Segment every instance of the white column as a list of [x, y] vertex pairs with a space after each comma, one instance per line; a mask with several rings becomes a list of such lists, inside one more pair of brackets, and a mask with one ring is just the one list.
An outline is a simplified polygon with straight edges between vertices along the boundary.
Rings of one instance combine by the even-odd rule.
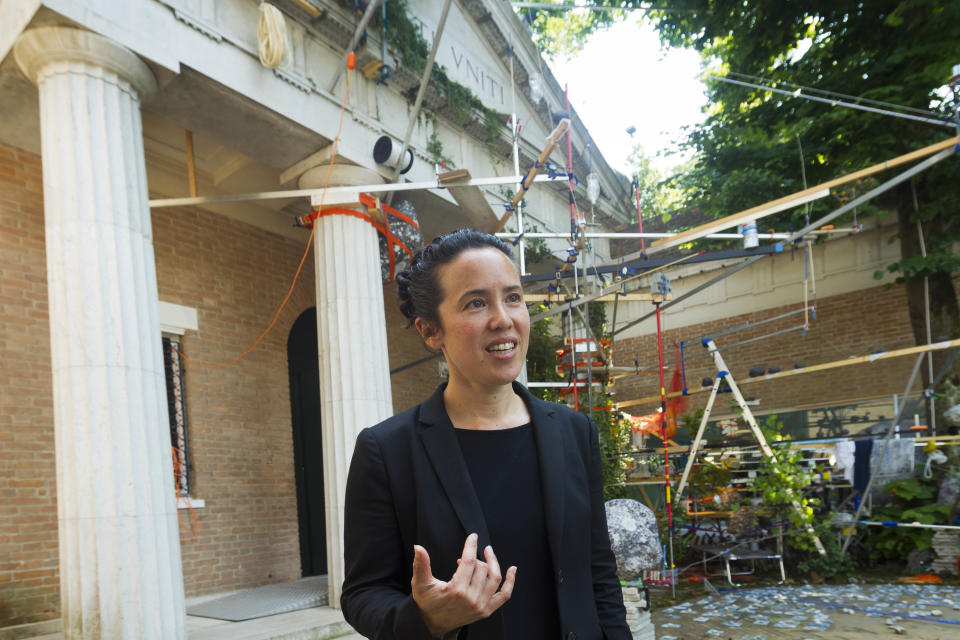
[[159, 324], [157, 289], [140, 114], [140, 99], [157, 88], [150, 69], [130, 51], [99, 35], [73, 28], [45, 27], [26, 31], [16, 42], [14, 53], [21, 70], [39, 86], [47, 267], [55, 424], [62, 621], [64, 638], [185, 639], [184, 597]]
[[[317, 218], [314, 239], [322, 433], [330, 607], [339, 608], [344, 573], [343, 554], [344, 498], [347, 475], [357, 435], [365, 427], [373, 425], [393, 415], [382, 281], [377, 230], [366, 221], [345, 214]], [[329, 186], [371, 184], [381, 181], [377, 173], [359, 167], [336, 165], [329, 180]], [[327, 178], [328, 167], [324, 165], [310, 170], [299, 179], [300, 188], [322, 187]], [[366, 211], [361, 205], [351, 208]]]

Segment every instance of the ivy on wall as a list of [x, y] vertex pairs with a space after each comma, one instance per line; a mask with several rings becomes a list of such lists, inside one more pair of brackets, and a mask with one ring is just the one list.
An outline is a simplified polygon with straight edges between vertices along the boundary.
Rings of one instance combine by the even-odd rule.
[[[481, 113], [486, 135], [487, 148], [492, 157], [495, 153], [495, 146], [503, 126], [496, 111], [484, 105], [473, 93], [470, 89], [450, 79], [442, 65], [434, 63], [434, 68], [430, 76], [429, 86], [443, 96], [457, 123], [462, 125], [476, 119], [477, 112]], [[396, 51], [402, 65], [417, 74], [421, 74], [424, 70], [430, 47], [421, 34], [419, 29], [407, 15], [407, 3], [403, 0], [394, 0], [386, 4], [387, 22], [386, 29], [389, 46]], [[416, 87], [407, 98], [412, 102], [416, 94]]]

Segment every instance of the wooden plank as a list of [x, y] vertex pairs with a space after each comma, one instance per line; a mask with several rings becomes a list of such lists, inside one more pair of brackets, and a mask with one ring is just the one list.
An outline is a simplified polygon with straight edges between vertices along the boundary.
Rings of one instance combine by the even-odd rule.
[[[658, 294], [644, 293], [636, 293], [632, 292], [624, 295], [613, 293], [608, 294], [592, 299], [592, 301], [611, 302], [615, 300], [618, 295], [621, 302], [643, 301], [664, 300], [669, 300], [673, 297], [670, 295], [663, 297]], [[554, 294], [529, 293], [524, 295], [525, 301], [530, 302], [540, 302], [549, 301], [559, 303], [564, 303], [577, 299], [575, 298], [559, 298]]]
[[437, 176], [438, 183], [443, 186], [447, 186], [451, 183], [459, 181], [467, 181], [471, 179], [471, 175], [468, 169], [459, 169], [445, 172]]
[[[884, 170], [928, 156], [957, 144], [960, 138], [954, 137], [855, 172], [794, 193], [789, 195], [704, 224], [669, 238], [660, 239], [651, 243], [648, 254], [695, 240], [705, 236], [781, 210], [789, 207], [791, 202], [812, 196], [821, 190], [833, 188], [874, 174]], [[764, 215], [765, 210], [770, 210]]]
[[530, 185], [540, 170], [546, 163], [555, 145], [561, 136], [566, 132], [570, 125], [570, 120], [564, 117], [549, 136], [544, 147], [533, 166], [524, 177], [521, 183], [521, 187], [515, 195], [511, 203], [511, 209], [505, 212], [494, 227], [490, 233], [498, 233], [502, 230], [510, 216], [516, 209]]
[[331, 156], [335, 150], [334, 144], [330, 144], [325, 147], [290, 166], [281, 173], [278, 180], [280, 185], [285, 185], [293, 182], [306, 171], [314, 167], [329, 163]]
[[[809, 373], [844, 367], [858, 364], [871, 363], [876, 361], [918, 354], [926, 352], [960, 347], [960, 339], [925, 345], [920, 345], [878, 354], [828, 362], [797, 369], [788, 370], [738, 381], [739, 385], [761, 382]], [[619, 410], [628, 407], [645, 405], [660, 401], [660, 395], [654, 395], [632, 400], [620, 401], [616, 403]], [[710, 391], [710, 387], [702, 387], [698, 389], [688, 389], [688, 395], [702, 393]], [[667, 399], [683, 396], [683, 392], [671, 392], [666, 395]]]

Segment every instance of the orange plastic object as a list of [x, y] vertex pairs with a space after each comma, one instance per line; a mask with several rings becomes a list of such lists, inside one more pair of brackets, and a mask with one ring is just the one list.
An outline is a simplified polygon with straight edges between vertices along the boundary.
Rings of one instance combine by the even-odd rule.
[[909, 577], [902, 577], [898, 579], [898, 582], [910, 584], [937, 583], [942, 583], [942, 579], [937, 575], [930, 573], [925, 573]]
[[354, 52], [350, 52], [347, 57], [347, 68], [350, 70], [354, 70], [356, 67], [356, 56]]

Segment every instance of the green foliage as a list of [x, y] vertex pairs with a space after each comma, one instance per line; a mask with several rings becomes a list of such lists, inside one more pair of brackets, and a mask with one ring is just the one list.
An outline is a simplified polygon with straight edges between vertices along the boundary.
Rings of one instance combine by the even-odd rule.
[[[550, 319], [548, 318], [532, 324], [526, 362], [528, 378], [534, 381], [558, 381], [562, 379], [557, 370], [557, 342], [551, 332]], [[558, 395], [553, 389], [537, 388], [531, 391], [542, 399], [555, 401]], [[532, 316], [543, 311], [547, 308], [541, 304], [530, 307], [529, 311]], [[547, 397], [547, 392], [551, 392], [551, 397]]]
[[[665, 45], [698, 49], [709, 69], [734, 79], [771, 85], [791, 91], [799, 87], [845, 94], [846, 101], [874, 100], [935, 113], [944, 119], [957, 117], [957, 97], [945, 86], [957, 57], [944, 43], [960, 40], [960, 3], [937, 0], [843, 0], [816, 4], [775, 0], [681, 0], [641, 14], [653, 22]], [[947, 128], [796, 98], [708, 79], [708, 104], [705, 124], [692, 131], [684, 145], [698, 154], [692, 168], [665, 181], [684, 197], [684, 206], [698, 206], [711, 216], [727, 215], [802, 189], [806, 184], [813, 185], [943, 139], [951, 133]], [[945, 161], [859, 210], [896, 209], [901, 225], [902, 258], [887, 267], [904, 283], [915, 286], [919, 277], [936, 275], [941, 279], [942, 295], [934, 303], [934, 314], [944, 318], [939, 334], [955, 334], [960, 316], [955, 292], [947, 286], [950, 275], [960, 270], [960, 257], [951, 248], [960, 237], [958, 186], [953, 174], [955, 162]], [[623, 12], [538, 9], [519, 9], [547, 53], [568, 55], [580, 49], [590, 35], [625, 17]], [[763, 226], [783, 230], [801, 227], [808, 212], [812, 220], [842, 204], [837, 195], [764, 219]], [[915, 234], [917, 220], [924, 224], [928, 256], [922, 257]], [[640, 0], [622, 0], [620, 7], [640, 7]], [[608, 5], [607, 0], [585, 0], [584, 5]], [[644, 210], [657, 210], [651, 202]]]
[[[884, 486], [882, 492], [891, 494], [893, 498], [891, 504], [873, 507], [870, 519], [887, 522], [919, 522], [925, 524], [949, 524], [950, 506], [941, 506], [934, 502], [937, 491], [937, 485], [932, 481], [918, 477], [894, 481]], [[888, 528], [869, 528], [864, 544], [872, 561], [897, 561], [902, 562], [910, 551], [930, 549], [934, 530], [922, 528], [896, 527]]]
[[857, 569], [856, 561], [848, 554], [842, 553], [837, 537], [826, 523], [820, 523], [815, 526], [815, 531], [825, 548], [826, 554], [822, 556], [818, 553], [808, 554], [797, 563], [797, 568], [804, 573], [815, 573], [828, 580], [837, 577], [850, 577]]
[[[556, 260], [553, 253], [549, 248], [547, 242], [542, 238], [530, 238], [525, 240], [525, 260], [527, 264], [546, 263], [551, 263]], [[530, 233], [536, 233], [540, 231], [537, 225], [533, 224], [526, 231]], [[512, 196], [507, 196], [508, 199]]]
[[[780, 0], [683, 0], [669, 4], [671, 11], [648, 12], [665, 45], [696, 48], [714, 74], [733, 80], [830, 97], [854, 103], [872, 100], [926, 112], [942, 120], [956, 119], [960, 98], [947, 84], [958, 58], [952, 48], [942, 43], [960, 41], [960, 3], [940, 0], [838, 0], [828, 3], [784, 2]], [[691, 131], [684, 146], [696, 154], [691, 170], [669, 180], [685, 196], [685, 203], [716, 217], [728, 215], [881, 162], [955, 135], [953, 129], [729, 83], [707, 76], [708, 104], [704, 124]], [[857, 214], [892, 211], [899, 228], [900, 257], [886, 267], [906, 289], [906, 301], [911, 309], [923, 308], [925, 276], [928, 280], [933, 335], [960, 336], [960, 308], [955, 287], [960, 255], [952, 249], [960, 238], [960, 184], [956, 179], [956, 159], [947, 159], [875, 198]], [[870, 188], [869, 182], [852, 183], [811, 205], [763, 218], [762, 227], [781, 231], [805, 227], [805, 212], [813, 221]], [[925, 341], [924, 314], [910, 314], [915, 340]], [[960, 380], [960, 362], [956, 362], [938, 391]], [[926, 255], [922, 256], [917, 223], [922, 223]], [[892, 178], [899, 168], [876, 175], [877, 182]], [[939, 370], [948, 356], [934, 355], [934, 370]], [[854, 214], [849, 212], [832, 223], [846, 225]], [[948, 408], [938, 401], [938, 413]]]
[[[529, 22], [539, 48], [549, 55], [569, 58], [583, 47], [590, 36], [596, 31], [606, 28], [625, 17], [626, 12], [600, 11], [570, 11], [546, 8], [542, 9], [524, 8], [517, 12]], [[626, 6], [639, 6], [639, 2], [628, 1], [619, 3]], [[587, 2], [583, 4], [608, 4], [604, 2]], [[543, 3], [546, 7], [551, 3], [548, 1]]]
[[[444, 97], [458, 124], [462, 125], [475, 119], [478, 114], [484, 123], [487, 138], [488, 150], [492, 150], [501, 133], [503, 126], [495, 110], [486, 107], [467, 87], [450, 79], [443, 66], [435, 63], [428, 82], [432, 88]], [[386, 4], [388, 22], [387, 27], [387, 36], [391, 48], [397, 51], [401, 64], [417, 74], [421, 74], [425, 66], [430, 47], [421, 34], [419, 29], [407, 15], [407, 2], [403, 0], [395, 0]], [[416, 86], [408, 98], [412, 102], [416, 94]]]
[[[811, 483], [810, 470], [800, 464], [800, 453], [788, 446], [771, 446], [773, 457], [763, 456], [753, 486], [763, 499], [763, 507], [773, 512], [774, 516], [779, 519], [786, 517], [797, 530], [788, 539], [790, 545], [796, 549], [809, 551], [814, 549], [814, 542], [806, 527], [815, 523], [814, 506], [820, 503], [818, 499], [802, 497], [804, 490]], [[767, 441], [772, 443], [789, 442], [789, 436], [782, 435], [783, 423], [777, 419], [777, 415], [770, 415], [760, 429]], [[794, 506], [794, 500], [801, 506], [798, 511]]]
[[[643, 218], [648, 218], [659, 216], [665, 222], [669, 221], [672, 212], [681, 207], [683, 203], [683, 194], [676, 182], [652, 166], [651, 158], [646, 155], [641, 145], [636, 144], [627, 160], [631, 168], [631, 175], [639, 186], [640, 198], [640, 207]], [[684, 171], [686, 167], [679, 167], [676, 172]]]
[[698, 466], [692, 475], [690, 481], [690, 487], [692, 491], [700, 496], [710, 496], [717, 492], [719, 489], [727, 487], [732, 478], [732, 473], [730, 469], [708, 463]]
[[[593, 411], [593, 418], [598, 428], [604, 480], [604, 501], [627, 497], [627, 487], [614, 485], [626, 482], [626, 460], [624, 453], [629, 450], [631, 438], [631, 430], [629, 422], [619, 417], [618, 412], [602, 411]], [[594, 399], [595, 406], [609, 406], [613, 403], [605, 396], [598, 402], [595, 394]], [[581, 413], [589, 413], [586, 407], [587, 401], [586, 394], [582, 394]]]
[[[673, 540], [674, 563], [680, 566], [692, 560], [688, 555], [693, 545], [697, 543], [692, 526], [692, 517], [678, 509], [674, 509], [672, 513], [674, 535]], [[667, 513], [657, 516], [659, 540], [664, 541], [668, 540], [670, 536], [669, 524]]]
[[588, 321], [592, 337], [598, 340], [606, 339], [607, 335], [606, 320], [606, 305], [602, 303], [586, 304], [588, 308]]
[[434, 128], [429, 137], [426, 149], [431, 158], [435, 164], [439, 164], [444, 163], [448, 168], [452, 168], [455, 166], [451, 158], [450, 158], [444, 154], [444, 148], [435, 128]]

